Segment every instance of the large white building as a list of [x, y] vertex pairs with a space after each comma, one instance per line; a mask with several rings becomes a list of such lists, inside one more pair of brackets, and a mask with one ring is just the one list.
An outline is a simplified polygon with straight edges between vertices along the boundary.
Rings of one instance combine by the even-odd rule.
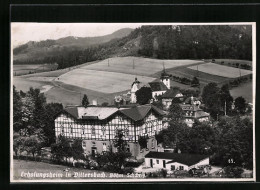
[[[113, 144], [117, 130], [122, 130], [124, 134], [127, 145], [128, 151], [131, 152], [133, 157], [141, 158], [151, 150], [157, 150], [157, 143], [154, 135], [163, 129], [163, 120], [164, 112], [153, 105], [147, 104], [148, 105], [143, 105], [131, 107], [123, 107], [119, 108], [113, 107], [100, 107], [96, 106], [82, 107], [68, 107], [64, 109], [64, 111], [58, 114], [55, 120], [55, 130], [56, 138], [60, 135], [64, 136], [72, 141], [78, 138], [83, 140], [82, 145], [86, 154], [94, 154], [109, 150], [116, 151]], [[141, 150], [138, 140], [140, 136], [144, 136], [148, 138], [147, 143], [147, 147], [145, 150]]]

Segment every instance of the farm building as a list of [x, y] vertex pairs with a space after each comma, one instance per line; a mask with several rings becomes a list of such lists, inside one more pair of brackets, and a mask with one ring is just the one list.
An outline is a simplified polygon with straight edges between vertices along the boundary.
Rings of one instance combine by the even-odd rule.
[[[78, 138], [82, 139], [82, 145], [86, 154], [94, 154], [109, 150], [116, 151], [116, 150], [113, 144], [117, 130], [122, 130], [125, 137], [124, 137], [128, 144], [128, 149], [135, 158], [141, 158], [150, 150], [157, 150], [157, 143], [154, 135], [163, 129], [163, 120], [164, 112], [152, 105], [148, 104], [149, 105], [144, 105], [132, 107], [124, 107], [120, 108], [112, 107], [99, 107], [95, 106], [83, 107], [68, 107], [58, 114], [55, 120], [55, 129], [56, 139], [60, 134], [71, 140]], [[138, 142], [139, 136], [144, 136], [148, 137], [146, 150], [141, 150]]]
[[209, 165], [209, 156], [207, 155], [184, 154], [178, 153], [155, 152], [154, 152], [150, 151], [146, 156], [145, 154], [145, 166], [148, 167], [156, 168], [160, 169], [164, 168], [168, 170], [188, 170], [193, 168], [197, 168], [202, 166]]
[[182, 103], [183, 99], [183, 94], [177, 89], [172, 89], [172, 88], [168, 90], [162, 95], [162, 103], [165, 109], [168, 109], [172, 103], [172, 100], [175, 98], [179, 98]]

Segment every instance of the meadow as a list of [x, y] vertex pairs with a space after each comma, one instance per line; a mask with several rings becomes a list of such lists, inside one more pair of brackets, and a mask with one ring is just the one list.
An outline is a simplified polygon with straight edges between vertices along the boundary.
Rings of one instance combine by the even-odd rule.
[[[184, 77], [191, 79], [195, 76], [199, 78], [201, 85], [201, 90], [208, 82], [214, 82], [220, 84], [220, 85], [234, 79], [227, 77], [220, 76], [213, 74], [200, 71], [205, 62], [192, 60], [160, 60], [144, 58], [130, 57], [117, 57], [115, 58], [110, 58], [110, 67], [107, 66], [107, 60], [91, 62], [69, 68], [59, 70], [29, 74], [21, 76], [17, 76], [13, 77], [13, 82], [17, 89], [18, 90], [28, 91], [30, 87], [39, 88], [45, 95], [48, 102], [53, 102], [62, 103], [64, 106], [69, 105], [79, 105], [84, 94], [87, 94], [90, 102], [95, 99], [100, 105], [104, 102], [113, 103], [114, 96], [130, 91], [131, 85], [137, 76], [139, 81], [145, 84], [159, 78], [163, 69], [162, 62], [164, 62], [166, 72], [175, 76]], [[252, 83], [251, 82], [232, 89], [231, 92], [234, 97], [241, 96], [245, 97], [248, 102], [252, 102], [252, 94], [250, 95], [252, 87]], [[195, 89], [189, 85], [185, 85], [179, 82], [171, 81], [171, 86], [183, 89]], [[133, 69], [133, 58], [135, 61], [135, 69]], [[195, 69], [187, 68], [192, 65]], [[217, 66], [212, 72], [216, 73]], [[236, 68], [228, 67], [232, 69], [239, 70]], [[197, 72], [197, 64], [199, 68]], [[138, 74], [133, 71], [139, 72]]]
[[50, 71], [56, 70], [58, 68], [58, 64], [29, 64], [27, 65], [13, 65], [13, 74], [14, 76], [18, 76], [34, 73], [38, 73]]
[[148, 76], [161, 71], [162, 71], [164, 67], [166, 69], [178, 67], [182, 66], [186, 66], [196, 64], [202, 61], [192, 60], [162, 60], [146, 58], [136, 57], [114, 57], [116, 58], [111, 58], [103, 60], [95, 64], [84, 66], [80, 68], [82, 69], [104, 71], [105, 71], [130, 74], [137, 75], [141, 75]]
[[242, 76], [248, 75], [252, 73], [251, 71], [242, 69], [235, 68], [222, 65], [220, 65], [213, 63], [207, 63], [196, 66], [192, 66], [188, 67], [189, 69], [196, 70], [196, 71], [199, 70], [199, 71], [213, 75], [230, 78], [236, 78]]
[[138, 80], [144, 84], [146, 84], [151, 81], [155, 80], [155, 78], [143, 76], [139, 76], [122, 73], [112, 72], [101, 71], [95, 70], [96, 71], [83, 69], [79, 68], [81, 69], [76, 69], [62, 75], [55, 79], [55, 81], [57, 81], [76, 86], [104, 93], [112, 93], [119, 92], [127, 90], [131, 88], [131, 85], [134, 81], [137, 76]]

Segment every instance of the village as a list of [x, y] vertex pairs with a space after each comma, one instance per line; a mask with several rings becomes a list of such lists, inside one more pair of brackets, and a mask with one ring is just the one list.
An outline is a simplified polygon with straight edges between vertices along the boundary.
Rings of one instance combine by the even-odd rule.
[[[71, 165], [71, 167], [81, 167], [96, 170], [116, 172], [115, 174], [135, 176], [141, 174], [147, 177], [221, 177], [225, 171], [220, 166], [211, 166], [213, 153], [212, 149], [214, 145], [205, 146], [202, 154], [182, 152], [182, 148], [179, 144], [178, 135], [175, 131], [173, 140], [162, 134], [170, 130], [168, 128], [183, 126], [186, 128], [194, 128], [202, 126], [212, 127], [215, 123], [210, 114], [204, 111], [205, 107], [203, 104], [201, 96], [193, 92], [183, 95], [180, 89], [171, 87], [171, 78], [163, 69], [160, 79], [144, 84], [136, 77], [130, 86], [130, 90], [127, 94], [115, 96], [115, 105], [97, 105], [96, 100], [90, 105], [87, 99], [87, 96], [83, 97], [82, 106], [68, 106], [55, 115], [55, 139], [56, 143], [50, 147], [43, 147], [35, 154], [39, 154], [43, 160], [50, 159], [60, 164]], [[228, 108], [229, 112], [236, 110], [235, 101], [227, 103], [225, 99], [225, 106], [222, 112], [222, 117], [226, 117]], [[246, 170], [246, 172], [241, 171], [240, 175], [246, 177], [251, 177], [250, 171]], [[229, 165], [234, 164], [234, 158], [229, 157], [227, 161]], [[119, 162], [109, 160], [116, 156], [120, 156]], [[68, 152], [71, 148], [76, 149], [74, 153]], [[248, 112], [250, 106], [243, 111]], [[114, 164], [119, 164], [116, 168]], [[197, 87], [200, 83], [197, 81]], [[63, 171], [69, 171], [67, 168]], [[111, 163], [114, 170], [111, 168]]]
[[[112, 30], [107, 35], [95, 37], [82, 37], [68, 36], [56, 40], [30, 41], [14, 49], [14, 65], [12, 93], [13, 101], [12, 134], [13, 140], [11, 145], [12, 149], [13, 178], [17, 180], [50, 179], [102, 179], [107, 178], [130, 179], [166, 179], [170, 180], [199, 178], [206, 179], [252, 179], [254, 174], [254, 90], [254, 66], [251, 56], [252, 27], [244, 26], [203, 26], [168, 25], [148, 26], [144, 25], [131, 28], [120, 28], [116, 31]], [[208, 34], [216, 35], [212, 38]], [[235, 46], [228, 42], [233, 41]]]

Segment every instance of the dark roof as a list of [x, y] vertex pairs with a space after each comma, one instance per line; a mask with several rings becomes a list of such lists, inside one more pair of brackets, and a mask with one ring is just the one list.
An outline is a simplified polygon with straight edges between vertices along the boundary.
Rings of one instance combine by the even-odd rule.
[[195, 117], [196, 115], [196, 118], [208, 117], [209, 115], [209, 113], [207, 113], [201, 110], [199, 110], [198, 112], [197, 110]]
[[151, 109], [155, 112], [160, 115], [165, 115], [164, 111], [150, 104], [145, 104], [147, 105], [140, 105], [132, 107], [123, 107], [119, 109], [114, 107], [93, 107], [89, 106], [85, 108], [83, 107], [65, 107], [64, 111], [76, 119], [102, 120], [107, 118], [116, 113], [117, 112], [119, 112], [123, 114], [133, 120], [136, 121], [142, 120], [148, 113]]
[[166, 91], [162, 96], [162, 98], [172, 98], [176, 97], [177, 94], [182, 93], [177, 89], [170, 89]]
[[168, 89], [164, 83], [162, 82], [150, 82], [149, 85], [150, 86], [152, 91], [154, 92], [155, 91], [166, 91]]
[[209, 157], [208, 155], [189, 154], [187, 154], [172, 153], [162, 152], [152, 152], [152, 151], [145, 155], [145, 158], [153, 158], [164, 159], [168, 159], [172, 160], [167, 163], [171, 163], [176, 162], [181, 163], [190, 166], [195, 164]]
[[76, 107], [68, 107], [63, 110], [75, 118], [78, 118], [78, 108]]
[[133, 108], [120, 110], [121, 114], [122, 113], [131, 119], [135, 121], [137, 121], [141, 120], [147, 115], [150, 110], [153, 110], [160, 115], [164, 115], [164, 112], [158, 108], [152, 105], [148, 104], [149, 105], [142, 105], [134, 107]]

